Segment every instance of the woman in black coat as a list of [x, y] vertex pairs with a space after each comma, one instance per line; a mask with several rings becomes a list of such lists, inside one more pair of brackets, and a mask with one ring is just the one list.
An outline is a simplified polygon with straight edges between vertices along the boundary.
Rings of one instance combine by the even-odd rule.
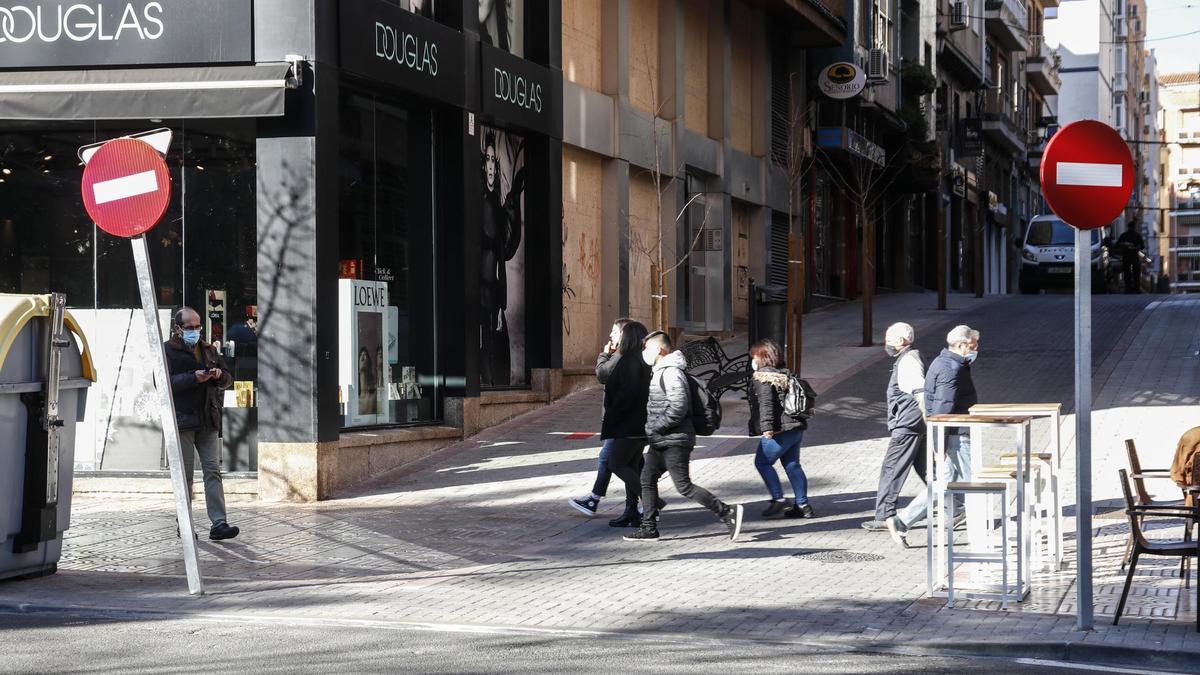
[[[783, 411], [783, 400], [786, 395], [789, 377], [778, 344], [771, 340], [761, 340], [751, 347], [750, 352], [754, 372], [748, 392], [750, 410], [749, 435], [760, 437], [755, 457], [755, 466], [770, 494], [771, 501], [762, 514], [765, 518], [781, 516], [792, 518], [813, 518], [814, 513], [807, 496], [807, 477], [799, 462], [800, 448], [807, 422], [787, 416]], [[782, 486], [774, 465], [777, 461], [782, 464], [794, 492], [795, 502], [789, 506], [783, 496]]]
[[605, 494], [612, 474], [616, 474], [626, 486], [626, 502], [624, 514], [608, 523], [614, 527], [635, 527], [641, 524], [638, 508], [643, 450], [646, 443], [644, 428], [647, 415], [647, 403], [651, 370], [641, 359], [642, 343], [649, 331], [643, 324], [629, 319], [621, 319], [613, 324], [608, 343], [597, 359], [596, 374], [600, 383], [604, 385], [604, 405], [601, 432], [603, 443], [596, 480], [590, 495], [569, 501], [570, 505], [586, 515], [594, 515], [600, 500]]

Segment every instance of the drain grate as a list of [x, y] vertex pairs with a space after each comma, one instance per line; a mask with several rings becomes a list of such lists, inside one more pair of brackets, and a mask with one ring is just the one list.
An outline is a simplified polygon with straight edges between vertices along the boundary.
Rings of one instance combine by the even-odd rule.
[[828, 564], [836, 564], [874, 562], [884, 560], [884, 556], [872, 553], [838, 550], [833, 551], [819, 551], [808, 553], [798, 553], [793, 555], [796, 557]]

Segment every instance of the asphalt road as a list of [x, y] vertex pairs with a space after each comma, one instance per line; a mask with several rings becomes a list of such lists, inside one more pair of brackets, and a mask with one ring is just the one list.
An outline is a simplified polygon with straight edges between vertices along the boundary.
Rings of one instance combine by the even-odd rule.
[[301, 624], [285, 621], [235, 621], [202, 618], [164, 619], [123, 616], [0, 613], [0, 673], [255, 673], [369, 673], [373, 672], [534, 673], [592, 672], [783, 673], [1004, 673], [1055, 674], [1085, 672], [1134, 673], [1143, 671], [1089, 667], [1086, 672], [1061, 664], [1021, 660], [863, 653], [840, 653], [800, 646], [728, 641], [686, 641], [626, 636], [399, 628], [376, 622]]

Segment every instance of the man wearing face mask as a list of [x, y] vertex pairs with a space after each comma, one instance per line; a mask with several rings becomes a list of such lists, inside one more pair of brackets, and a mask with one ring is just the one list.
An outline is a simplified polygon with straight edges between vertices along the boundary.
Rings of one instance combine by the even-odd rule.
[[888, 328], [885, 335], [885, 350], [894, 361], [886, 393], [888, 412], [887, 424], [890, 434], [889, 444], [882, 463], [876, 500], [875, 519], [861, 524], [864, 529], [878, 531], [887, 530], [886, 520], [896, 515], [896, 503], [911, 468], [915, 467], [920, 478], [925, 479], [925, 428], [923, 410], [925, 367], [918, 350], [913, 346], [915, 335], [913, 327], [906, 323], [896, 323]]
[[[926, 416], [944, 414], [967, 414], [978, 399], [971, 375], [971, 364], [977, 359], [980, 333], [966, 325], [959, 325], [947, 334], [947, 346], [929, 366], [924, 385]], [[952, 428], [947, 434], [944, 451], [945, 455], [941, 462], [942, 476], [947, 482], [971, 480], [970, 445], [969, 431], [965, 428]], [[926, 492], [921, 492], [904, 510], [886, 521], [887, 527], [894, 540], [907, 548], [906, 531], [927, 516]], [[956, 502], [956, 512], [963, 513]]]
[[200, 339], [200, 315], [190, 307], [183, 307], [174, 315], [171, 339], [165, 343], [164, 348], [174, 401], [184, 463], [184, 470], [190, 490], [196, 455], [200, 456], [204, 482], [207, 513], [212, 524], [209, 535], [212, 540], [232, 539], [239, 534], [239, 528], [229, 525], [227, 520], [220, 467], [219, 444], [223, 407], [223, 391], [232, 387], [233, 378], [217, 350]]

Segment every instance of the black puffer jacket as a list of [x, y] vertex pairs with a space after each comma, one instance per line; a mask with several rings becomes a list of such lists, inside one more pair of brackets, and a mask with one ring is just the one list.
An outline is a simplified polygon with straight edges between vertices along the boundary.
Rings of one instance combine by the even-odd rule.
[[[220, 431], [222, 426], [223, 400], [223, 391], [233, 386], [233, 379], [224, 360], [211, 345], [201, 342], [194, 348], [189, 348], [178, 338], [173, 338], [163, 345], [171, 383], [179, 431], [212, 430]], [[222, 374], [219, 378], [201, 383], [196, 380], [195, 371], [212, 369], [219, 368]]]
[[786, 394], [789, 374], [787, 370], [778, 369], [770, 367], [764, 367], [757, 370], [752, 377], [748, 393], [750, 411], [749, 430], [750, 436], [760, 436], [766, 432], [781, 433], [795, 429], [807, 429], [806, 421], [793, 419], [783, 413], [783, 398]]
[[662, 358], [653, 368], [653, 374], [650, 382], [645, 432], [652, 447], [690, 446], [695, 444], [695, 433], [690, 414], [690, 391], [686, 376], [687, 360], [681, 352], [675, 351]]
[[602, 351], [597, 360], [596, 375], [600, 383], [604, 385], [604, 410], [601, 431], [601, 439], [624, 438], [639, 438], [644, 436], [647, 416], [647, 403], [651, 373], [650, 367], [646, 366], [638, 353], [623, 355], [619, 353], [611, 354]]

